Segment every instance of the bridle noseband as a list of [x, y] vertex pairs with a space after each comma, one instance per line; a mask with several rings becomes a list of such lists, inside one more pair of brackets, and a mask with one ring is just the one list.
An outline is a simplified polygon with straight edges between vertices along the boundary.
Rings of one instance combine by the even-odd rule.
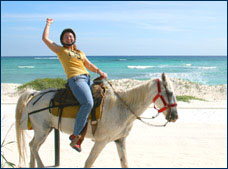
[[[154, 108], [158, 110], [158, 113], [164, 112], [165, 110], [169, 109], [169, 115], [171, 115], [171, 107], [176, 107], [177, 105], [177, 103], [170, 104], [170, 100], [169, 100], [167, 88], [165, 87], [166, 92], [168, 100], [168, 105], [163, 95], [161, 95], [161, 84], [160, 79], [155, 80], [157, 81], [157, 88], [158, 92], [156, 96], [153, 98]], [[162, 101], [164, 106], [164, 107], [160, 109], [157, 109], [155, 105], [155, 101], [156, 102], [159, 97]]]

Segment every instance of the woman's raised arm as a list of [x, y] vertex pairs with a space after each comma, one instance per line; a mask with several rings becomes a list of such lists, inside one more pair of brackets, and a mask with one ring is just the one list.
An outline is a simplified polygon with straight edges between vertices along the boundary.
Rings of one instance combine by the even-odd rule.
[[48, 18], [47, 17], [46, 25], [44, 29], [44, 30], [43, 34], [42, 39], [44, 42], [49, 48], [50, 49], [54, 52], [57, 53], [60, 51], [60, 46], [55, 43], [51, 40], [49, 38], [49, 33], [50, 25], [52, 24], [53, 20], [54, 19]]

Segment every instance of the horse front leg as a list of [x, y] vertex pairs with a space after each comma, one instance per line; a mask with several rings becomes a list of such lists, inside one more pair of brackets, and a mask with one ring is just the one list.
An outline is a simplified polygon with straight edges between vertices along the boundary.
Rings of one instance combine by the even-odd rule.
[[120, 139], [119, 139], [115, 141], [117, 148], [121, 164], [121, 167], [124, 168], [128, 168], [128, 163], [126, 155], [126, 138], [122, 138]]
[[99, 141], [95, 142], [95, 143], [91, 151], [89, 156], [86, 161], [85, 164], [84, 168], [90, 168], [93, 164], [96, 159], [107, 143], [106, 141]]

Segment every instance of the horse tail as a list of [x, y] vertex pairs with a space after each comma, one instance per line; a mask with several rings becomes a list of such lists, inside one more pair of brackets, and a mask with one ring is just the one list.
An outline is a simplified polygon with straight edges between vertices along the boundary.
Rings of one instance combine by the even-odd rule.
[[26, 91], [20, 97], [17, 102], [16, 111], [16, 117], [15, 115], [16, 121], [16, 131], [17, 143], [19, 155], [19, 165], [20, 167], [22, 160], [25, 164], [25, 155], [26, 151], [25, 140], [25, 130], [22, 130], [20, 126], [20, 122], [22, 117], [23, 111], [25, 107], [29, 101], [33, 96], [32, 92]]

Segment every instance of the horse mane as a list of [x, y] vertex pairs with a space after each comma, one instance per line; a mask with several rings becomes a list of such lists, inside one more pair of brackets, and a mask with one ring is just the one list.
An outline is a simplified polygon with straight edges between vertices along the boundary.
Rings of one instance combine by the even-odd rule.
[[[150, 81], [137, 85], [132, 88], [122, 91], [115, 89], [115, 86], [114, 88], [119, 96], [120, 96], [127, 105], [134, 105], [137, 103], [145, 103], [148, 98], [148, 90], [152, 84], [154, 80], [150, 80]], [[112, 105], [116, 104], [117, 101], [121, 107], [122, 103], [118, 97], [117, 97], [112, 88], [108, 87], [108, 89], [106, 95], [106, 102], [108, 102], [109, 108], [112, 108]]]
[[121, 92], [119, 94], [128, 105], [133, 105], [137, 103], [141, 103], [139, 102], [143, 103], [141, 104], [145, 103], [145, 102], [148, 98], [147, 99], [148, 95], [148, 90], [152, 84], [153, 80], [151, 80], [151, 81], [140, 84], [134, 87]]

